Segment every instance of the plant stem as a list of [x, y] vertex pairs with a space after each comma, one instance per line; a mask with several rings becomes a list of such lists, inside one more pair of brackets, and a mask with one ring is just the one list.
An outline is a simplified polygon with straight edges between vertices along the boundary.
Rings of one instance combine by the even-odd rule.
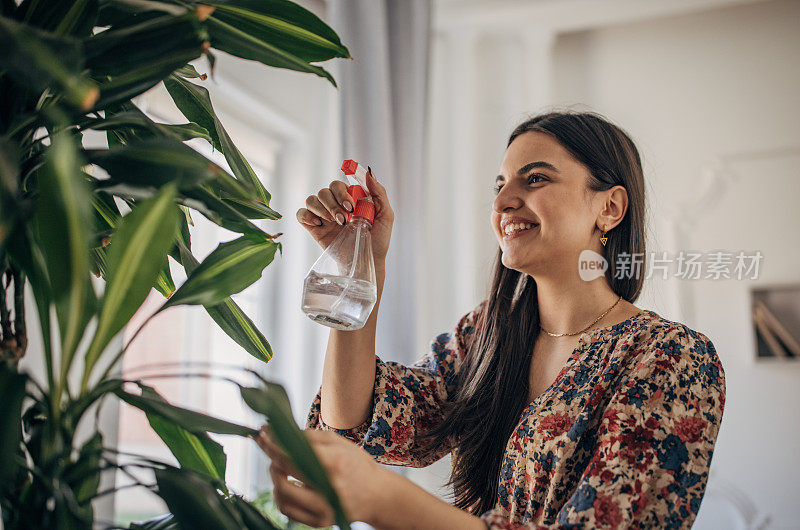
[[10, 138], [22, 130], [26, 128], [36, 121], [37, 115], [32, 115], [17, 124], [13, 125], [11, 130], [7, 132], [5, 136]]
[[7, 286], [4, 279], [7, 275], [7, 268], [0, 272], [0, 359], [5, 361], [8, 356], [9, 361], [13, 356], [6, 353], [6, 345], [9, 344], [9, 351], [12, 337], [10, 318], [10, 313], [6, 305], [6, 292]]
[[[158, 312], [157, 310], [156, 312], [150, 315], [139, 327], [131, 338], [115, 356], [113, 360], [108, 365], [102, 374], [97, 383], [104, 381], [110, 374], [122, 357], [128, 348], [145, 326]], [[81, 384], [80, 395], [85, 395], [91, 374], [89, 370], [84, 372]]]
[[17, 268], [12, 266], [11, 270], [13, 275], [14, 287], [14, 332], [19, 350], [18, 360], [25, 355], [28, 343], [25, 315], [24, 300], [24, 288], [25, 276], [24, 272]]

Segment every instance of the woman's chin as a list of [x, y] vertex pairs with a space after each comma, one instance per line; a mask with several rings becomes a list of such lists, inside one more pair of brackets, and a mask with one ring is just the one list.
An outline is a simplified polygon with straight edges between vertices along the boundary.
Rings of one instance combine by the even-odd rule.
[[506, 268], [513, 269], [531, 275], [535, 271], [540, 269], [543, 264], [540, 256], [531, 256], [530, 252], [523, 251], [521, 252], [515, 249], [508, 248], [504, 248], [501, 258], [501, 262]]
[[504, 249], [502, 255], [502, 264], [507, 268], [516, 270], [520, 270], [525, 267], [526, 263], [525, 256], [520, 253], [510, 249]]

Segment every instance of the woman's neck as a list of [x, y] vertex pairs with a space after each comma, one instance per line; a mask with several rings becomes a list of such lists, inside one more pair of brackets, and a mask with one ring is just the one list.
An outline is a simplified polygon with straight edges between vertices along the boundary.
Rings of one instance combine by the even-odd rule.
[[[586, 283], [578, 277], [576, 282], [537, 280], [538, 303], [541, 327], [553, 333], [572, 333], [581, 330], [595, 321], [599, 316], [608, 311], [594, 326], [610, 325], [629, 318], [630, 314], [637, 312], [636, 307], [622, 299], [610, 312], [609, 310], [620, 297], [612, 291], [604, 277]], [[613, 320], [619, 316], [618, 320]]]

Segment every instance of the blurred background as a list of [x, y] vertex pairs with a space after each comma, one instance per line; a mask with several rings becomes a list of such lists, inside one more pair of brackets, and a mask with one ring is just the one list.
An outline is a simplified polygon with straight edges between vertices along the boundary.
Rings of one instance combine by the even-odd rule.
[[[336, 30], [354, 58], [326, 64], [339, 84], [338, 90], [318, 77], [259, 65], [219, 53], [216, 72], [204, 82], [223, 124], [273, 196], [270, 206], [284, 215], [279, 221], [256, 221], [270, 233], [282, 232], [283, 251], [253, 286], [233, 297], [270, 341], [275, 356], [261, 372], [287, 388], [297, 422], [304, 427], [311, 400], [319, 387], [329, 329], [309, 321], [300, 308], [303, 279], [321, 250], [295, 219], [307, 196], [331, 184], [344, 158], [370, 165], [387, 190], [396, 215], [378, 324], [377, 353], [382, 359], [411, 364], [428, 351], [430, 341], [485, 298], [497, 244], [489, 222], [493, 185], [511, 129], [525, 118], [546, 110], [565, 109], [597, 111], [630, 133], [642, 156], [648, 197], [647, 251], [675, 257], [680, 251], [761, 254], [760, 267], [743, 278], [688, 278], [654, 272], [636, 305], [705, 333], [714, 342], [726, 373], [727, 400], [706, 493], [695, 528], [800, 528], [797, 478], [800, 474], [800, 364], [790, 342], [800, 340], [800, 211], [797, 206], [800, 195], [800, 1], [682, 0], [647, 2], [632, 0], [299, 0]], [[256, 362], [221, 331], [201, 307], [178, 306], [162, 313], [140, 334], [127, 356], [124, 371], [130, 375], [147, 363], [213, 362], [256, 368]], [[193, 379], [153, 383], [172, 401], [236, 421], [257, 424], [231, 385]], [[228, 452], [227, 484], [250, 499], [270, 487], [266, 456], [248, 440], [214, 436]], [[106, 433], [117, 432], [119, 449], [173, 459], [139, 411], [112, 403], [104, 408]], [[121, 522], [166, 512], [153, 496], [125, 489], [105, 507]], [[425, 469], [391, 468], [443, 498], [451, 462], [448, 457]], [[194, 254], [200, 259], [233, 235], [196, 215], [192, 234]], [[142, 110], [159, 121], [183, 121], [161, 85], [135, 100]], [[753, 308], [756, 300], [765, 301], [783, 329], [780, 353], [754, 323]], [[161, 295], [155, 290], [133, 322], [129, 334], [161, 303]], [[225, 159], [199, 139], [192, 145], [226, 169]], [[197, 61], [197, 70], [210, 74], [205, 61]]]

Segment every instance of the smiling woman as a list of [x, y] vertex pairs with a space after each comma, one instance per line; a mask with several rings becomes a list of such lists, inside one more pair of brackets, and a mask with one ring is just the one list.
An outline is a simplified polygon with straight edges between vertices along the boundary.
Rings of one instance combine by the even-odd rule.
[[[311, 405], [307, 427], [334, 431], [363, 447], [378, 463], [424, 467], [452, 452], [454, 507], [409, 485], [405, 480], [368, 471], [377, 491], [369, 500], [371, 523], [380, 528], [487, 528], [494, 529], [609, 528], [690, 528], [702, 500], [725, 401], [725, 375], [713, 342], [700, 332], [633, 305], [642, 289], [644, 277], [617, 273], [618, 256], [644, 252], [645, 199], [642, 169], [637, 149], [626, 133], [597, 114], [553, 112], [534, 117], [519, 125], [511, 134], [500, 170], [490, 220], [499, 244], [489, 297], [461, 318], [453, 329], [437, 335], [428, 353], [410, 367], [375, 357], [375, 370], [371, 409], [362, 423], [350, 428], [335, 428], [321, 417], [322, 387]], [[579, 258], [589, 250], [611, 265], [587, 282], [579, 273]], [[332, 481], [348, 482], [348, 465], [342, 465]]]

